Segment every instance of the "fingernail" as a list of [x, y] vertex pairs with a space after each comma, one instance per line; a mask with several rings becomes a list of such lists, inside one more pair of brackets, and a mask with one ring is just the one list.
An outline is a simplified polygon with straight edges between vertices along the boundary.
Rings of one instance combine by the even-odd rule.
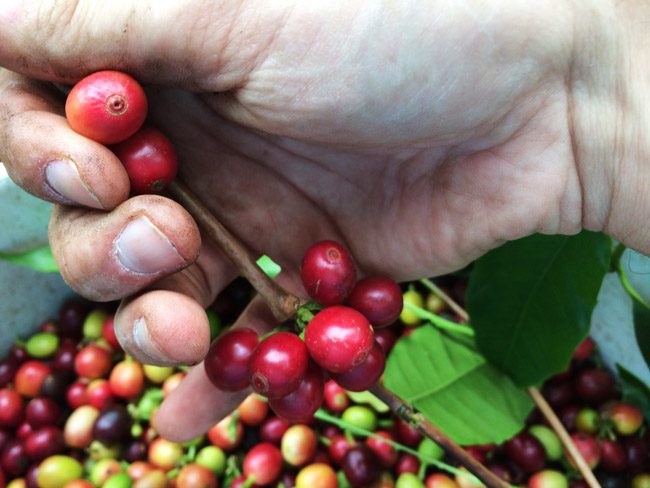
[[146, 217], [141, 216], [128, 223], [116, 239], [115, 246], [117, 259], [124, 268], [133, 273], [148, 274], [169, 271], [180, 268], [187, 263], [166, 236]]
[[47, 166], [45, 172], [46, 181], [52, 191], [69, 203], [74, 203], [100, 209], [103, 208], [99, 201], [82, 179], [75, 164], [69, 160], [56, 160], [50, 162]]
[[153, 339], [149, 332], [146, 321], [143, 317], [135, 319], [133, 332], [134, 336], [134, 340], [141, 353], [148, 357], [147, 363], [160, 363], [166, 365], [174, 363], [169, 359], [165, 358], [163, 353]]

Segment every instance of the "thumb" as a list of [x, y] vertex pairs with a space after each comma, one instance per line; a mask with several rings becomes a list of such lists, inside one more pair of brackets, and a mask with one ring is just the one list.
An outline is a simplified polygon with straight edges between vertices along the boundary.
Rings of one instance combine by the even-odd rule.
[[280, 26], [283, 15], [280, 8], [266, 5], [252, 5], [256, 0], [232, 1], [188, 0], [181, 2], [170, 0], [113, 0], [107, 3], [89, 0], [1, 0], [0, 8], [0, 66], [40, 79], [63, 83], [71, 83], [92, 72], [104, 69], [122, 70], [135, 76], [144, 83], [165, 84], [196, 91], [220, 91], [235, 88], [244, 81], [264, 46], [268, 46]]

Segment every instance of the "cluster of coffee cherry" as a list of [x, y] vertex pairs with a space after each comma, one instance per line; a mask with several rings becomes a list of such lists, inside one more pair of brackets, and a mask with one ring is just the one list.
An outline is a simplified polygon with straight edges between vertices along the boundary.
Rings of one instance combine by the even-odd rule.
[[131, 194], [161, 193], [174, 179], [178, 168], [176, 151], [167, 137], [157, 129], [145, 124], [148, 106], [145, 92], [139, 83], [132, 77], [122, 72], [107, 70], [94, 73], [84, 78], [75, 85], [67, 96], [65, 108], [66, 117], [73, 130], [95, 141], [108, 146], [123, 164], [129, 179]]
[[347, 249], [336, 241], [326, 240], [313, 244], [304, 255], [301, 267], [301, 278], [307, 293], [316, 303], [307, 304], [298, 316], [311, 316], [302, 334], [284, 330], [278, 330], [261, 337], [251, 328], [234, 328], [219, 336], [212, 345], [205, 359], [204, 364], [207, 375], [215, 386], [226, 391], [238, 391], [250, 386], [256, 392], [268, 398], [269, 404], [276, 414], [293, 422], [308, 421], [322, 404], [325, 381], [327, 376], [349, 391], [364, 391], [371, 387], [382, 375], [385, 365], [385, 352], [374, 336], [374, 329], [390, 325], [399, 317], [403, 304], [401, 288], [389, 277], [369, 277], [357, 281], [355, 265]]

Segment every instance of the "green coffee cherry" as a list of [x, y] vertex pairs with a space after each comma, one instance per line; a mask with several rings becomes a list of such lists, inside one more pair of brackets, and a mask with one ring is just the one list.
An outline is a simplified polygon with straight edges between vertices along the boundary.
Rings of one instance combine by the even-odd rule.
[[400, 474], [396, 482], [395, 488], [425, 488], [425, 484], [418, 478], [418, 476], [412, 473], [407, 472]]
[[219, 477], [225, 472], [226, 464], [226, 455], [218, 446], [205, 446], [197, 454], [195, 461], [196, 463], [205, 467], [211, 470]]
[[118, 472], [111, 476], [102, 486], [102, 488], [131, 488], [133, 481], [129, 475], [125, 472]]
[[102, 329], [104, 321], [108, 318], [108, 314], [106, 312], [97, 309], [90, 312], [86, 317], [83, 324], [83, 332], [84, 338], [91, 339], [97, 339], [102, 337]]
[[543, 446], [549, 461], [558, 461], [564, 456], [563, 449], [560, 439], [553, 430], [543, 425], [534, 425], [529, 428], [530, 434], [537, 438]]
[[359, 428], [374, 432], [376, 430], [378, 421], [376, 413], [371, 408], [360, 405], [355, 405], [347, 408], [342, 415], [342, 419], [353, 426]]
[[71, 457], [63, 455], [53, 455], [42, 461], [38, 468], [36, 478], [37, 483], [40, 488], [62, 488], [68, 482], [82, 477], [82, 466], [78, 461]]
[[41, 332], [35, 334], [29, 338], [25, 345], [25, 348], [27, 352], [31, 357], [40, 359], [43, 358], [47, 358], [53, 356], [57, 350], [59, 345], [59, 339], [56, 334], [49, 332]]
[[400, 319], [406, 326], [415, 326], [421, 324], [421, 319], [412, 311], [405, 304], [410, 304], [420, 308], [424, 308], [424, 301], [422, 295], [417, 291], [413, 289], [409, 289], [403, 294], [403, 298], [405, 305], [401, 313], [400, 314]]
[[439, 460], [443, 458], [446, 452], [437, 444], [432, 440], [425, 436], [420, 443], [417, 450], [420, 455], [426, 458], [437, 460]]

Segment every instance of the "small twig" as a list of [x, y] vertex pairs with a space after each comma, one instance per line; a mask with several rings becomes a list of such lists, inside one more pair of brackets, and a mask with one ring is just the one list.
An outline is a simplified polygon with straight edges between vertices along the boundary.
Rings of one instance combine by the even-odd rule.
[[567, 453], [571, 456], [577, 468], [587, 484], [592, 488], [601, 488], [601, 486], [590, 468], [573, 442], [569, 434], [553, 410], [537, 388], [531, 387], [528, 392], [541, 412], [552, 427], [558, 436]]
[[429, 279], [422, 279], [421, 283], [436, 295], [442, 299], [463, 321], [468, 321], [469, 317], [468, 313], [456, 302], [446, 293], [433, 282]]
[[[580, 473], [590, 488], [601, 488], [600, 484], [571, 439], [569, 434], [551, 407], [537, 388], [532, 387], [527, 390], [529, 395], [533, 400], [554, 431], [558, 436], [565, 450], [573, 460]], [[435, 293], [446, 303], [465, 321], [469, 321], [469, 314], [450, 297], [437, 287], [434, 283], [429, 280], [422, 280], [422, 283], [428, 288]]]
[[[176, 182], [169, 187], [169, 192], [193, 217], [206, 235], [216, 243], [263, 298], [271, 309], [276, 319], [282, 322], [294, 317], [299, 307], [306, 302], [287, 291], [264, 274], [251, 257], [246, 248], [228, 231], [202, 202], [177, 178]], [[377, 396], [385, 402], [395, 413], [416, 426], [425, 435], [429, 436], [447, 453], [455, 458], [467, 469], [478, 478], [489, 488], [505, 488], [511, 486], [501, 480], [440, 431], [436, 426], [403, 402], [400, 398], [379, 384], [371, 390]]]
[[489, 488], [509, 488], [510, 484], [502, 480], [448, 437], [431, 422], [412, 408], [404, 403], [400, 398], [385, 387], [381, 382], [378, 382], [369, 390], [376, 396], [390, 407], [392, 411], [399, 415], [405, 420], [413, 425], [424, 435], [430, 438], [444, 450], [449, 455], [453, 457], [478, 478]]
[[[346, 422], [343, 418], [328, 414], [324, 410], [319, 409], [314, 416], [318, 420], [335, 425], [345, 432], [349, 432], [353, 434], [370, 438], [375, 438], [386, 443], [399, 451], [408, 453], [418, 458], [424, 465], [432, 465], [453, 475], [465, 476], [472, 480], [480, 481], [468, 472], [448, 464], [437, 459], [431, 458], [414, 449], [360, 427]], [[330, 442], [328, 438], [327, 442]]]
[[256, 290], [264, 299], [276, 320], [283, 322], [295, 316], [296, 311], [305, 302], [292, 294], [287, 292], [274, 281], [269, 279], [251, 258], [247, 250], [240, 241], [233, 236], [198, 198], [178, 179], [168, 189], [170, 194], [191, 214], [201, 228], [221, 249]]

